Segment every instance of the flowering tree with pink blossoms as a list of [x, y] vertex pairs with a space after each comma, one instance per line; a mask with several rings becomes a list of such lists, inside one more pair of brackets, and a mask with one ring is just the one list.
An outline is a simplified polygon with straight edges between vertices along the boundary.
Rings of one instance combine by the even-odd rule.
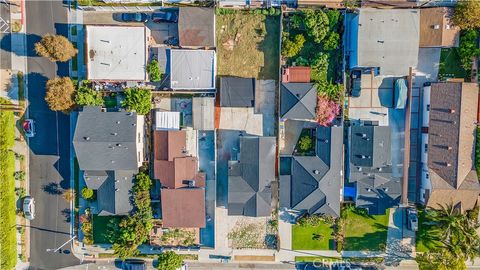
[[319, 95], [317, 98], [317, 104], [316, 111], [317, 119], [316, 119], [319, 124], [323, 126], [328, 126], [335, 118], [340, 112], [340, 106], [336, 103], [323, 95]]

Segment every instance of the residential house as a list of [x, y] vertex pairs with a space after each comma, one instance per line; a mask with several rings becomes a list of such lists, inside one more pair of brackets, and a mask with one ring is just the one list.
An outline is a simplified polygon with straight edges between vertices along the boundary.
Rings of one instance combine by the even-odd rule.
[[316, 86], [312, 83], [282, 83], [280, 91], [280, 118], [285, 119], [310, 120], [312, 121], [316, 119], [317, 91]]
[[454, 25], [452, 20], [453, 14], [453, 8], [441, 7], [436, 7], [432, 8], [425, 8], [420, 10], [420, 47], [458, 47], [459, 41], [460, 28]]
[[349, 63], [350, 69], [367, 69], [374, 68], [375, 75], [392, 76], [403, 76], [408, 75], [409, 67], [416, 67], [418, 62], [419, 46], [420, 18], [420, 11], [415, 9], [383, 9], [361, 8], [358, 13], [349, 18], [349, 32], [347, 46], [347, 53], [350, 59]]
[[177, 49], [170, 49], [168, 54], [169, 54], [170, 63], [169, 68], [170, 84], [170, 88], [174, 90], [215, 90], [216, 63], [215, 52], [214, 50], [199, 50]]
[[181, 47], [194, 48], [214, 48], [216, 39], [215, 34], [215, 9], [211, 8], [189, 7], [180, 7], [178, 24], [179, 40], [179, 44]]
[[73, 139], [73, 144], [80, 169], [83, 173], [85, 182], [88, 187], [97, 191], [97, 208], [92, 210], [100, 215], [128, 215], [133, 207], [130, 199], [133, 180], [144, 160], [143, 146], [144, 142], [144, 117], [133, 112], [103, 112], [100, 107], [85, 106], [82, 111], [78, 113], [78, 118]]
[[270, 216], [272, 209], [272, 196], [271, 183], [275, 178], [275, 163], [276, 137], [241, 136], [240, 141], [240, 153], [239, 160], [233, 160], [229, 162], [228, 181], [228, 215], [239, 215], [257, 217]]
[[424, 87], [423, 100], [422, 146], [422, 178], [420, 192], [420, 201], [429, 207], [437, 208], [450, 204], [463, 211], [471, 209], [476, 205], [480, 191], [480, 186], [475, 168], [475, 142], [478, 101], [478, 87], [476, 83], [444, 82], [440, 83], [433, 83], [429, 86]]
[[343, 137], [343, 127], [326, 127], [320, 126], [315, 129], [315, 137], [314, 141], [315, 147], [315, 153], [312, 155], [299, 155], [285, 156], [281, 157], [280, 194], [280, 206], [297, 213], [318, 214], [326, 215], [336, 217], [340, 217], [340, 203], [342, 200], [341, 191], [343, 179], [342, 175]]
[[205, 174], [198, 172], [198, 158], [189, 155], [186, 148], [186, 132], [183, 130], [156, 130], [153, 134], [154, 160], [153, 161], [153, 177], [161, 182], [161, 203], [162, 221], [164, 227], [191, 228], [198, 228], [205, 227], [206, 222], [205, 211]]
[[243, 107], [247, 108], [255, 106], [255, 85], [256, 81], [255, 78], [226, 77], [220, 77], [220, 107]]
[[345, 195], [353, 197], [357, 207], [366, 208], [369, 214], [384, 214], [388, 208], [399, 204], [401, 193], [401, 177], [396, 177], [392, 174], [391, 149], [391, 129], [387, 126], [351, 126], [349, 129], [349, 170], [348, 181], [354, 188], [346, 188]]
[[290, 67], [282, 68], [282, 83], [309, 83], [310, 81], [311, 69], [310, 67], [298, 66], [292, 66]]
[[147, 42], [151, 33], [145, 26], [118, 26], [96, 25], [87, 25], [85, 33], [87, 70], [86, 76], [88, 80], [101, 81], [146, 81], [147, 49], [148, 49]]

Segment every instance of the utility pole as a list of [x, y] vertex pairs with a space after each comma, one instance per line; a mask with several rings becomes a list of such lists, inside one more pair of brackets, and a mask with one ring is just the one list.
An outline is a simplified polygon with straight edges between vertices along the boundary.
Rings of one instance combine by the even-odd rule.
[[57, 248], [55, 249], [46, 249], [46, 252], [51, 252], [55, 253], [70, 242], [76, 238], [76, 235], [72, 237], [63, 244]]
[[404, 152], [403, 171], [402, 192], [401, 203], [404, 207], [408, 205], [408, 185], [409, 175], [410, 153], [410, 140], [411, 118], [411, 106], [412, 98], [413, 76], [413, 70], [411, 66], [409, 69], [409, 74], [407, 80], [408, 84], [407, 91], [407, 100], [405, 110], [405, 119], [404, 142]]

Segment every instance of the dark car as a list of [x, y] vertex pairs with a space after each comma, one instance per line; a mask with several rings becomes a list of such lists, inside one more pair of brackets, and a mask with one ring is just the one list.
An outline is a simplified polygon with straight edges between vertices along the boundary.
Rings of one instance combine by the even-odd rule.
[[122, 269], [127, 270], [146, 270], [147, 268], [146, 263], [144, 260], [138, 259], [126, 259], [124, 262], [123, 260]]
[[147, 14], [143, 13], [122, 13], [120, 16], [121, 20], [127, 22], [147, 22], [148, 18], [149, 18]]
[[151, 18], [153, 22], [158, 23], [165, 22], [176, 23], [178, 20], [178, 16], [176, 12], [170, 11], [161, 11], [153, 13]]

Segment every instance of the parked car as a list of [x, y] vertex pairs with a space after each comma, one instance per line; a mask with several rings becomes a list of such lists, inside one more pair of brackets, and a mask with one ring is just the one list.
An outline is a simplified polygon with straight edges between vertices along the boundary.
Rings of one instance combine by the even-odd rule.
[[26, 196], [23, 201], [23, 210], [25, 218], [29, 220], [33, 220], [35, 217], [35, 203], [34, 198], [30, 196]]
[[171, 23], [177, 23], [178, 21], [178, 16], [176, 12], [170, 11], [160, 11], [152, 14], [151, 20], [156, 23], [166, 22]]
[[409, 230], [416, 231], [418, 230], [418, 217], [417, 210], [414, 208], [408, 208], [407, 211], [407, 227]]
[[146, 262], [144, 260], [140, 259], [128, 259], [124, 260], [122, 265], [122, 269], [129, 270], [146, 270], [147, 268]]
[[26, 136], [29, 137], [34, 137], [35, 135], [35, 127], [34, 120], [30, 119], [25, 119], [22, 125], [23, 128]]
[[149, 18], [147, 14], [145, 13], [122, 13], [120, 16], [121, 20], [125, 22], [147, 22]]

